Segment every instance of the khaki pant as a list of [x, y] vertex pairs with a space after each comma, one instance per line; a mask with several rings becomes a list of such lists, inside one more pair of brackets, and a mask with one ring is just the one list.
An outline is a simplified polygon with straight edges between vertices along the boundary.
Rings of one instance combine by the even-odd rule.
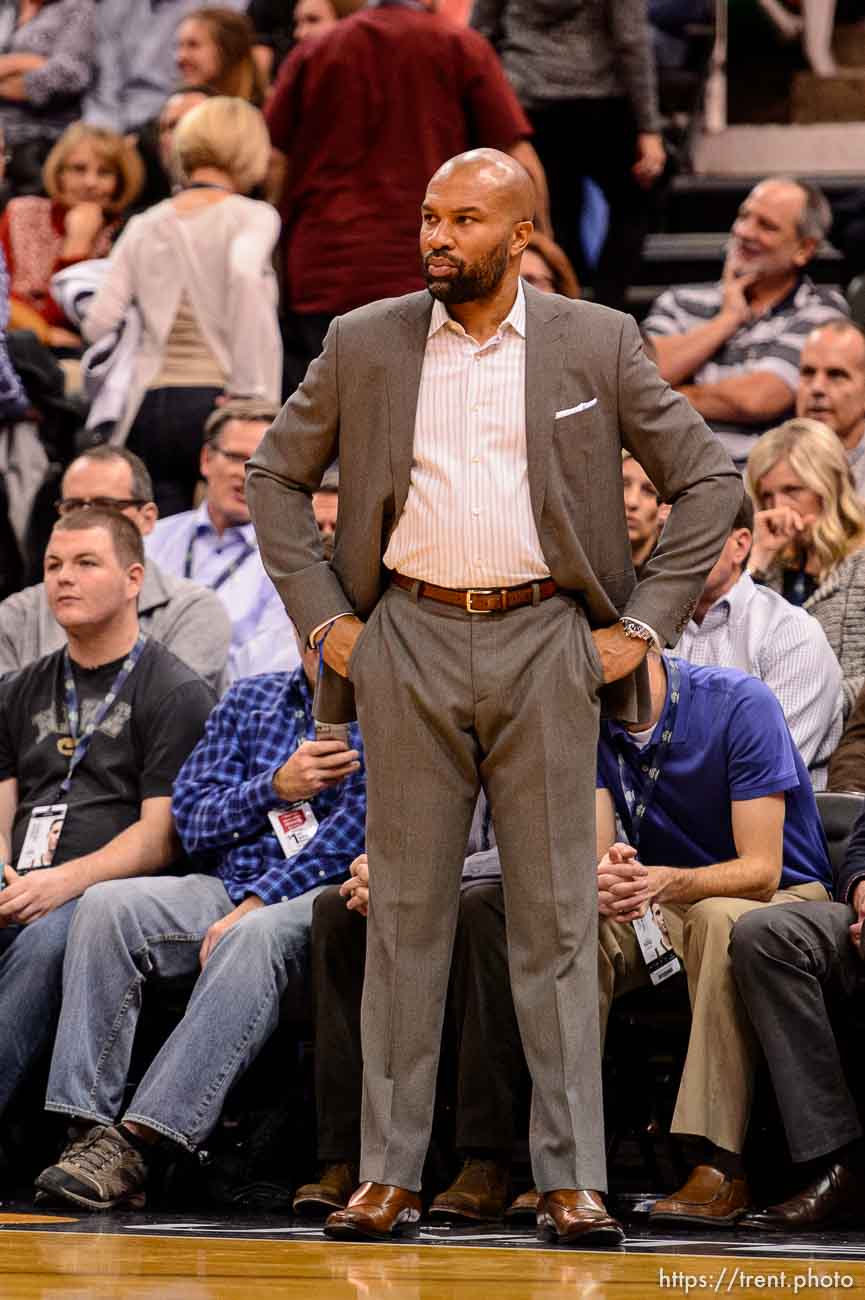
[[[743, 1147], [751, 1107], [756, 1041], [736, 986], [728, 953], [731, 929], [738, 918], [753, 909], [800, 900], [824, 901], [829, 897], [821, 884], [813, 883], [778, 891], [767, 904], [738, 898], [711, 898], [692, 904], [662, 904], [673, 948], [682, 961], [687, 976], [692, 1018], [688, 1049], [671, 1126], [673, 1132], [701, 1136], [727, 1151], [739, 1153]], [[601, 918], [599, 937], [599, 990], [602, 1045], [604, 1040], [611, 999], [650, 982], [633, 927]]]

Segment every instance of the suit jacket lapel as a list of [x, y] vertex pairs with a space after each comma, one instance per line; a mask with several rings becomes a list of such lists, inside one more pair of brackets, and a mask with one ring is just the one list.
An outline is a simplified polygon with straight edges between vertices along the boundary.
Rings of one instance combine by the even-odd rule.
[[554, 300], [528, 285], [524, 285], [526, 305], [526, 365], [525, 382], [526, 440], [529, 486], [534, 520], [540, 536], [541, 519], [545, 497], [555, 417], [561, 391], [564, 356], [563, 349], [551, 346], [561, 337], [565, 321]]
[[386, 364], [388, 395], [391, 465], [394, 483], [395, 521], [400, 518], [408, 492], [412, 460], [414, 431], [419, 388], [433, 299], [424, 291], [401, 299], [394, 315], [393, 351]]

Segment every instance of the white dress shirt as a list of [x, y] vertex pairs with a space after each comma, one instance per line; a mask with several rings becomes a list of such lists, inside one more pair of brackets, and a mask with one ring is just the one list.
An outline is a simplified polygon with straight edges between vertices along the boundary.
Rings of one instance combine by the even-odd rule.
[[415, 422], [411, 476], [406, 503], [384, 555], [385, 566], [408, 577], [451, 588], [506, 588], [549, 576], [532, 513], [528, 477], [525, 416], [525, 348], [526, 310], [522, 285], [519, 281], [513, 307], [491, 340], [482, 345], [476, 342], [437, 300], [433, 306], [421, 376]]
[[840, 738], [843, 727], [841, 668], [818, 620], [767, 587], [756, 585], [748, 574], [743, 574], [730, 590], [710, 607], [700, 625], [690, 620], [672, 654], [696, 664], [736, 668], [757, 677], [772, 689], [783, 709], [793, 739], [809, 771], [815, 791], [826, 788], [828, 762]]
[[[232, 623], [232, 642], [227, 671], [229, 681], [263, 672], [291, 671], [300, 661], [295, 632], [278, 595], [263, 567], [253, 524], [227, 527], [220, 536], [212, 523], [205, 500], [196, 510], [173, 515], [157, 522], [153, 532], [144, 539], [147, 556], [168, 572], [214, 590], [225, 606]], [[240, 564], [222, 581], [218, 581], [237, 560]]]

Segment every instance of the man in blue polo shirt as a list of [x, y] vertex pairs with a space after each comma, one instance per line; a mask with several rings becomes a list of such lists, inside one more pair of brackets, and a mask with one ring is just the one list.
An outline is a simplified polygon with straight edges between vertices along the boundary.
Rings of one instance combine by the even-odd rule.
[[[651, 654], [652, 718], [646, 730], [634, 730], [607, 719], [601, 726], [598, 767], [599, 972], [602, 1033], [612, 998], [650, 979], [632, 923], [659, 905], [671, 942], [687, 973], [693, 1023], [671, 1131], [702, 1138], [707, 1147], [684, 1187], [652, 1208], [651, 1222], [732, 1226], [749, 1206], [741, 1155], [752, 1093], [754, 1039], [734, 982], [728, 951], [731, 926], [744, 913], [762, 906], [798, 899], [825, 900], [832, 880], [827, 848], [810, 781], [774, 694], [761, 682], [735, 670], [696, 666]], [[621, 819], [629, 844], [616, 842], [615, 815]]]

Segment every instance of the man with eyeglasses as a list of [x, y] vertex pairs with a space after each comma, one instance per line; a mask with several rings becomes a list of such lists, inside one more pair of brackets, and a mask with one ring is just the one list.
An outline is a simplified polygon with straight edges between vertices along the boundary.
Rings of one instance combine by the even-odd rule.
[[200, 467], [208, 492], [198, 508], [162, 519], [145, 541], [148, 558], [176, 577], [190, 579], [217, 594], [231, 621], [231, 647], [228, 664], [228, 680], [274, 671], [293, 671], [300, 663], [293, 627], [260, 559], [257, 539], [246, 502], [244, 466], [279, 411], [277, 406], [258, 400], [234, 400], [214, 410], [206, 424]]
[[[216, 688], [223, 680], [230, 642], [230, 626], [220, 599], [204, 587], [165, 571], [148, 557], [137, 607], [141, 629], [168, 649]], [[144, 538], [153, 531], [158, 516], [149, 473], [140, 458], [122, 447], [101, 446], [89, 450], [70, 464], [61, 481], [61, 496], [55, 506], [61, 518], [80, 508], [119, 510], [133, 522]], [[0, 677], [63, 647], [66, 637], [49, 606], [43, 582], [12, 595], [0, 604]]]

